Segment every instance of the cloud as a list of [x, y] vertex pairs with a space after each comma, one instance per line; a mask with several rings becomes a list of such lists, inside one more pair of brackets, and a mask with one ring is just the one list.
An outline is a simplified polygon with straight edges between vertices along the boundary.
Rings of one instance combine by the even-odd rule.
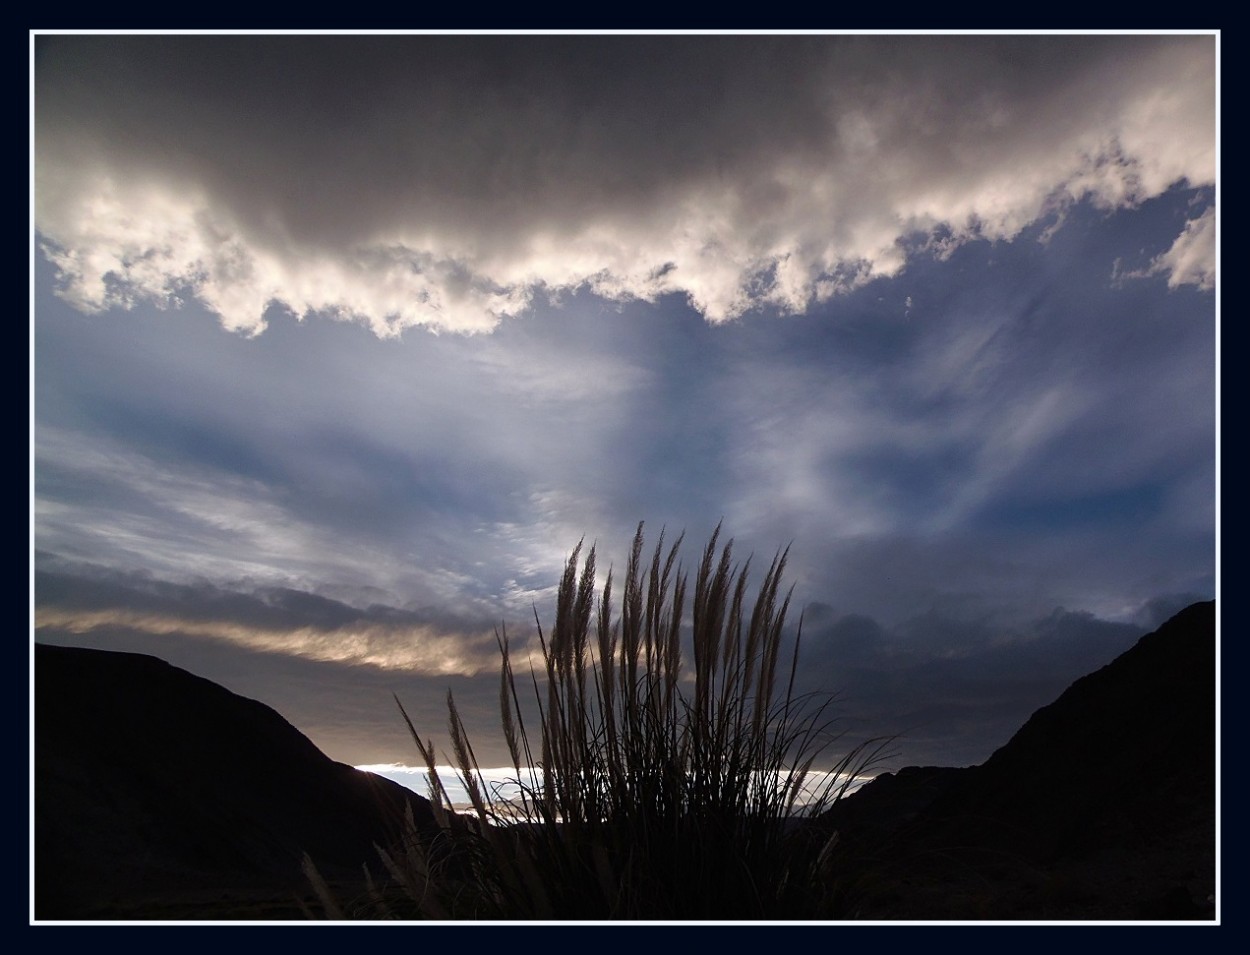
[[[481, 333], [526, 310], [538, 293], [585, 288], [615, 301], [681, 295], [711, 323], [760, 309], [798, 313], [878, 277], [898, 274], [916, 247], [946, 252], [971, 239], [1009, 239], [1085, 200], [1107, 210], [1134, 206], [1181, 182], [1195, 187], [1214, 182], [1214, 37], [824, 37], [52, 36], [36, 48], [36, 225], [67, 300], [83, 311], [200, 301], [233, 330], [258, 335], [272, 307], [363, 322], [383, 337], [414, 327]], [[1209, 212], [1192, 224], [1157, 265], [1174, 284], [1210, 282]]]
[[1217, 227], [1214, 207], [1208, 206], [1198, 215], [1187, 220], [1182, 231], [1167, 250], [1154, 257], [1144, 268], [1128, 269], [1122, 259], [1117, 259], [1112, 270], [1112, 280], [1118, 286], [1122, 286], [1125, 280], [1148, 278], [1161, 275], [1166, 277], [1168, 289], [1192, 286], [1201, 291], [1214, 290], [1217, 252]]
[[473, 635], [466, 653], [464, 635], [443, 633], [428, 627], [409, 625], [391, 625], [363, 622], [337, 628], [309, 627], [264, 628], [225, 620], [199, 621], [122, 609], [69, 612], [43, 607], [35, 613], [35, 629], [49, 628], [79, 634], [106, 628], [122, 628], [148, 634], [174, 634], [223, 640], [247, 650], [282, 654], [312, 660], [410, 671], [424, 675], [446, 676], [451, 675], [475, 676], [498, 668], [486, 649], [490, 634]]
[[1216, 232], [1215, 211], [1209, 206], [1201, 215], [1187, 222], [1184, 230], [1168, 251], [1160, 256], [1151, 264], [1151, 273], [1167, 275], [1168, 287], [1175, 288], [1185, 285], [1192, 285], [1203, 291], [1213, 290], [1215, 278], [1214, 269]]
[[[1186, 196], [1174, 193], [1115, 218], [1083, 204], [1043, 246], [1037, 226], [1015, 243], [977, 242], [912, 263], [903, 281], [873, 283], [808, 316], [710, 327], [675, 304], [607, 308], [585, 291], [478, 338], [410, 332], [400, 344], [321, 316], [302, 326], [283, 316], [258, 340], [221, 334], [210, 316], [190, 306], [175, 322], [144, 308], [118, 321], [85, 319], [60, 302], [45, 301], [37, 325], [36, 531], [42, 548], [68, 557], [188, 579], [310, 589], [354, 603], [367, 587], [373, 602], [412, 607], [445, 606], [486, 621], [531, 621], [534, 602], [545, 615], [564, 560], [582, 536], [619, 564], [638, 520], [702, 542], [717, 522], [761, 559], [793, 540], [790, 569], [805, 595], [887, 619], [923, 610], [935, 596], [954, 589], [1022, 600], [1035, 614], [1059, 604], [1119, 620], [1159, 591], [1203, 591], [1210, 586], [1214, 330], [1207, 301], [1165, 294], [1162, 281], [1112, 288], [1105, 272], [1125, 231], [1151, 244], [1183, 225]], [[909, 296], [922, 304], [907, 318], [900, 308]]]
[[889, 769], [905, 765], [967, 765], [982, 762], [1011, 736], [1037, 708], [1052, 702], [1076, 679], [1105, 665], [1132, 645], [1149, 627], [1138, 624], [1110, 621], [1056, 607], [1033, 618], [1012, 619], [975, 601], [954, 599], [888, 627], [865, 615], [839, 614], [831, 605], [813, 604], [805, 618], [799, 678], [802, 689], [837, 693], [846, 745], [873, 736], [897, 736], [890, 748], [898, 754]]
[[[639, 501], [617, 522], [606, 513], [605, 489], [620, 495], [633, 477], [630, 430], [638, 430], [637, 395], [653, 396], [655, 383], [640, 357], [598, 343], [598, 329], [646, 338], [646, 328], [623, 327], [617, 322], [529, 323], [488, 339], [421, 335], [401, 346], [330, 320], [295, 330], [287, 318], [257, 341], [221, 334], [207, 315], [174, 322], [136, 314], [120, 325], [84, 319], [53, 301], [36, 329], [39, 356], [36, 521], [41, 548], [82, 559], [153, 571], [173, 578], [250, 579], [274, 586], [373, 586], [383, 600], [405, 605], [470, 604], [489, 619], [531, 618], [531, 605], [557, 581], [565, 556], [581, 536], [619, 531], [626, 542], [639, 516], [657, 517]], [[664, 423], [663, 409], [651, 409], [645, 421]]]
[[[494, 626], [452, 619], [446, 615], [376, 605], [360, 608], [315, 594], [286, 588], [225, 588], [205, 583], [181, 584], [136, 574], [126, 574], [53, 561], [64, 569], [39, 570], [36, 575], [37, 602], [34, 628], [80, 635], [106, 630], [125, 630], [136, 634], [180, 636], [226, 642], [236, 648], [321, 662], [403, 671], [418, 676], [471, 676], [498, 671], [498, 652]], [[513, 642], [520, 658], [526, 653], [525, 633]]]

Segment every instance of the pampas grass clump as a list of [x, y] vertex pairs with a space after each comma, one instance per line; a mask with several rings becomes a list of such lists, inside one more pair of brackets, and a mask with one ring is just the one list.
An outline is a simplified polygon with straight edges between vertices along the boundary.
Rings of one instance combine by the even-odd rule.
[[[791, 597], [780, 590], [787, 552], [776, 554], [750, 606], [747, 599], [749, 564], [734, 565], [731, 540], [718, 550], [719, 526], [704, 549], [691, 593], [678, 557], [681, 537], [666, 551], [662, 534], [648, 563], [640, 523], [624, 577], [619, 615], [615, 616], [613, 574], [596, 595], [595, 549], [574, 548], [559, 586], [555, 621], [546, 632], [538, 622], [543, 664], [523, 680], [513, 669], [506, 633], [499, 632], [501, 729], [516, 773], [512, 799], [484, 789], [473, 749], [450, 692], [448, 696], [449, 730], [457, 773], [472, 802], [472, 815], [456, 815], [436, 769], [434, 747], [402, 714], [429, 770], [430, 795], [440, 829], [433, 838], [411, 831], [404, 847], [382, 851], [383, 862], [406, 896], [401, 907], [376, 896], [381, 912], [437, 919], [713, 920], [838, 918], [837, 834], [814, 834], [798, 820], [827, 810], [882, 753], [877, 744], [861, 745], [839, 759], [825, 756], [835, 739], [828, 699], [795, 694], [798, 641], [788, 659], [782, 659], [782, 632]], [[694, 672], [690, 674], [683, 653], [683, 630], [688, 600]]]

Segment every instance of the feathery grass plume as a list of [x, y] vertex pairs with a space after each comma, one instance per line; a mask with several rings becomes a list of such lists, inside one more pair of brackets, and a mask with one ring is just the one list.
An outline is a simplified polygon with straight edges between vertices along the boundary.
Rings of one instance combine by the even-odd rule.
[[[501, 720], [519, 796], [515, 801], [481, 789], [478, 764], [452, 697], [448, 695], [449, 723], [457, 771], [475, 809], [473, 819], [456, 816], [436, 771], [432, 742], [424, 742], [403, 714], [428, 768], [445, 850], [441, 855], [417, 854], [422, 872], [399, 881], [423, 893], [422, 911], [442, 911], [450, 918], [672, 919], [837, 918], [837, 835], [802, 833], [801, 816], [821, 814], [882, 757], [886, 741], [874, 740], [834, 756], [830, 748], [839, 739], [829, 697], [795, 694], [799, 639], [797, 635], [784, 682], [779, 681], [784, 626], [793, 591], [781, 589], [788, 551], [777, 552], [753, 601], [748, 602], [748, 561], [737, 566], [730, 541], [719, 547], [719, 524], [702, 554], [687, 618], [687, 576], [678, 558], [682, 536], [665, 551], [663, 532], [647, 563], [641, 522], [627, 561], [619, 617], [613, 619], [613, 573], [595, 600], [596, 547], [575, 546], [560, 580], [554, 624], [547, 633], [535, 614], [543, 664], [530, 672], [539, 738], [537, 765], [505, 631], [499, 630]], [[693, 657], [693, 688], [683, 682], [684, 641], [688, 638]]]
[[324, 907], [327, 918], [335, 920], [343, 920], [345, 914], [310, 856], [306, 852], [302, 854], [301, 867], [305, 876], [309, 881], [318, 899]]

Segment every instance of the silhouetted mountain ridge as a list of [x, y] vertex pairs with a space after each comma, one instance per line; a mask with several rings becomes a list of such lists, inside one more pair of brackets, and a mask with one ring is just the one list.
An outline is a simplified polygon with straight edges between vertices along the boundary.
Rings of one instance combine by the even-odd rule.
[[[299, 866], [303, 851], [310, 853], [326, 875], [360, 876], [362, 862], [379, 869], [373, 843], [389, 843], [407, 802], [422, 823], [431, 820], [428, 802], [398, 784], [329, 759], [273, 709], [148, 655], [36, 644], [35, 650], [36, 918], [131, 917], [193, 918], [200, 903], [214, 913], [239, 902], [239, 917], [248, 917], [247, 894], [274, 896], [272, 909], [254, 912], [257, 917], [299, 917], [292, 893], [305, 894], [308, 886]], [[186, 898], [183, 907], [159, 908], [157, 899]]]
[[1058, 699], [1039, 710], [983, 764], [970, 768], [912, 767], [881, 776], [835, 807], [822, 822], [839, 830], [887, 889], [866, 894], [865, 914], [894, 918], [1029, 918], [1168, 919], [1210, 917], [1215, 872], [1216, 654], [1214, 601], [1188, 607], [1104, 667], [1074, 682]]

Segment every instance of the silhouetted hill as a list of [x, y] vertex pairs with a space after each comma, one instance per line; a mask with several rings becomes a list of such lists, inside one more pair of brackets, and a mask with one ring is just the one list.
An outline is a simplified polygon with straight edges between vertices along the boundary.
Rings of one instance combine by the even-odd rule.
[[1037, 711], [1007, 744], [980, 766], [962, 769], [912, 767], [878, 778], [847, 799], [823, 821], [840, 829], [864, 866], [862, 913], [867, 917], [904, 918], [1103, 919], [1118, 920], [1211, 918], [1215, 871], [1215, 603], [1191, 605], [1105, 667], [1076, 681], [1053, 703]]
[[[1115, 920], [1212, 918], [1215, 875], [1215, 607], [1211, 601], [1188, 607], [1107, 666], [1077, 681], [1053, 703], [1037, 711], [1005, 746], [982, 765], [968, 768], [912, 767], [881, 776], [844, 800], [818, 822], [841, 833], [836, 871], [857, 919], [1014, 919]], [[431, 823], [428, 803], [396, 784], [331, 761], [273, 710], [149, 656], [37, 645], [35, 653], [36, 911], [37, 919], [148, 918], [196, 919], [299, 918], [295, 896], [309, 896], [298, 860], [309, 851], [327, 877], [349, 887], [366, 861], [377, 871], [373, 842], [389, 842], [402, 805], [411, 804], [423, 825]]]
[[359, 878], [363, 862], [379, 870], [373, 842], [388, 843], [406, 801], [422, 823], [431, 819], [426, 801], [393, 782], [330, 760], [273, 709], [147, 655], [41, 645], [35, 646], [35, 817], [36, 919], [147, 918], [299, 918], [295, 896], [309, 894], [299, 861], [306, 850], [327, 877]]

